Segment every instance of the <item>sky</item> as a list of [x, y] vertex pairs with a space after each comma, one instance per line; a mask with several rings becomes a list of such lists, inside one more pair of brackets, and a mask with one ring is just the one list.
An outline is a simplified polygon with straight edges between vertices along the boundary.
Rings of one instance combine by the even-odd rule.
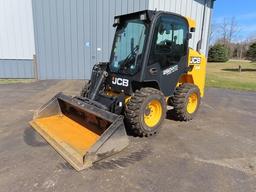
[[237, 35], [236, 40], [237, 41], [241, 41], [256, 36], [256, 0], [216, 0], [215, 2], [213, 16], [213, 24], [217, 25], [218, 23], [223, 22], [223, 21], [225, 17], [228, 21], [229, 20], [233, 17], [235, 17], [237, 22], [239, 26], [239, 35]]

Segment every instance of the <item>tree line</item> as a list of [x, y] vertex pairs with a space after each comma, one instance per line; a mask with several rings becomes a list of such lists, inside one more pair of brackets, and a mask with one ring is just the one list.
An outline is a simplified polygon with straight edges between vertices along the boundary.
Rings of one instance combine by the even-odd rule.
[[240, 40], [239, 42], [239, 36], [241, 33], [241, 29], [235, 17], [228, 19], [224, 18], [222, 22], [218, 24], [213, 24], [212, 27], [210, 37], [210, 44], [211, 44], [208, 55], [208, 61], [213, 62], [226, 62], [230, 59], [247, 59], [252, 61], [256, 61], [256, 34], [253, 36], [249, 37], [245, 40]]

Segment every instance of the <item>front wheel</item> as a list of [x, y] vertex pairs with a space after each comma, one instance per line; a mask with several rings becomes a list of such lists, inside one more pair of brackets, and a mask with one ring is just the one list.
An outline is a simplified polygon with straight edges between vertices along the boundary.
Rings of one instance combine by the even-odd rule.
[[150, 136], [157, 133], [159, 130], [165, 118], [166, 114], [166, 103], [165, 98], [162, 92], [156, 89], [152, 88], [143, 88], [141, 89], [136, 91], [129, 101], [126, 106], [125, 113], [125, 117], [126, 123], [128, 126], [136, 135], [141, 136]]

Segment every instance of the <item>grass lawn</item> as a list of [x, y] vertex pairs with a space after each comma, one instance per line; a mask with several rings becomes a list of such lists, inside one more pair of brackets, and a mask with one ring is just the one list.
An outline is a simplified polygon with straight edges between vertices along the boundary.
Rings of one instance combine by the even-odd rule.
[[[241, 90], [252, 91], [256, 91], [256, 63], [252, 63], [247, 61], [238, 61], [232, 60], [226, 63], [213, 63], [209, 62], [207, 66], [206, 87], [226, 88], [230, 89]], [[0, 84], [22, 83], [30, 83], [36, 80], [32, 79], [0, 79]], [[238, 72], [238, 67], [240, 64], [242, 68], [242, 72]]]
[[[208, 63], [207, 68], [206, 86], [209, 87], [227, 88], [231, 89], [240, 90], [252, 91], [256, 91], [256, 63], [252, 63], [247, 61], [235, 61], [233, 60], [226, 63]], [[238, 72], [238, 67], [240, 64], [242, 68], [242, 72]]]
[[30, 83], [34, 81], [33, 79], [0, 79], [0, 84], [5, 84], [20, 83]]

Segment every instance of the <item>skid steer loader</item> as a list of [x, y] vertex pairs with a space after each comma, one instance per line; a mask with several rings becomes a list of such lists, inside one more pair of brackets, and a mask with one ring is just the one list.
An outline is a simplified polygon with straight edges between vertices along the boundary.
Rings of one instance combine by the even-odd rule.
[[116, 29], [112, 50], [109, 62], [96, 64], [93, 68], [90, 81], [83, 88], [80, 96], [70, 97], [60, 93], [43, 106], [37, 110], [30, 124], [36, 130], [78, 171], [91, 166], [95, 162], [119, 152], [127, 146], [129, 142], [127, 130], [138, 136], [147, 137], [156, 134], [159, 130], [165, 118], [168, 104], [173, 107], [173, 114], [178, 120], [187, 121], [191, 120], [196, 113], [204, 93], [206, 58], [197, 51], [189, 48], [189, 42], [195, 30], [196, 24], [193, 20], [172, 13], [148, 10], [115, 17], [114, 22]]

